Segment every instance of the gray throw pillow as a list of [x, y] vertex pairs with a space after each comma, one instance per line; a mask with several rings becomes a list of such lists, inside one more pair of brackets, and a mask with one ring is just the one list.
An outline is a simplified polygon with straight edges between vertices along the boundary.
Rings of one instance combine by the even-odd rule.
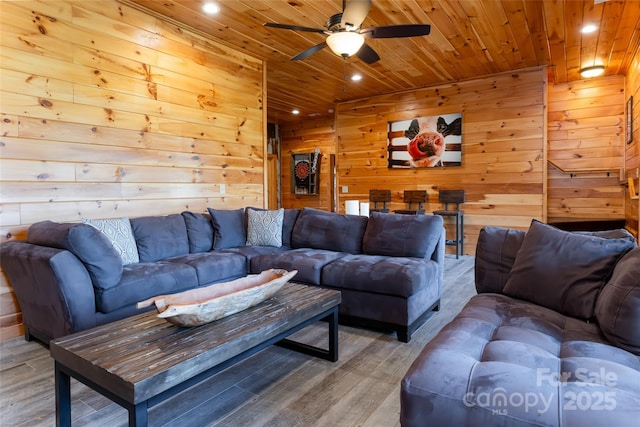
[[485, 226], [480, 231], [476, 248], [475, 259], [475, 284], [477, 293], [502, 293], [507, 281], [518, 251], [522, 245], [526, 232], [521, 230], [492, 226]]
[[431, 256], [441, 236], [443, 229], [443, 220], [441, 216], [433, 215], [407, 215], [372, 212], [369, 219], [363, 239], [363, 253], [371, 255], [377, 255], [424, 258]]
[[362, 240], [368, 219], [367, 217], [354, 215], [346, 215], [310, 208], [304, 208], [295, 223], [292, 236], [292, 248], [310, 248], [357, 254], [362, 252]]
[[109, 240], [114, 248], [120, 256], [124, 265], [134, 264], [139, 262], [139, 257], [135, 239], [132, 230], [129, 219], [130, 218], [125, 217], [121, 218], [95, 219], [89, 219], [83, 218], [81, 222], [92, 226], [102, 232]]
[[189, 245], [186, 226], [182, 215], [178, 214], [172, 214], [165, 216], [154, 216], [142, 217], [131, 219], [131, 223], [138, 248], [139, 256], [141, 262], [153, 262], [164, 259], [189, 253]]
[[246, 228], [244, 208], [233, 210], [221, 210], [210, 208], [208, 210], [212, 219], [214, 234], [213, 248], [217, 250], [222, 249], [244, 246], [246, 245]]
[[187, 234], [189, 243], [189, 253], [195, 253], [207, 252], [213, 249], [213, 227], [211, 217], [207, 214], [196, 213], [187, 211], [185, 211], [180, 214], [183, 216], [187, 230]]
[[247, 209], [247, 245], [256, 246], [265, 246], [282, 247], [282, 232], [284, 216], [284, 209], [274, 210], [261, 210]]
[[85, 266], [92, 280], [94, 287], [101, 289], [108, 289], [117, 285], [121, 280], [123, 269], [122, 259], [106, 236], [95, 228], [87, 224], [59, 223], [47, 221], [32, 224], [28, 229], [27, 242], [34, 244], [68, 250], [76, 256]]
[[602, 290], [596, 302], [595, 316], [602, 331], [610, 342], [635, 354], [640, 356], [640, 249], [637, 248], [626, 254], [616, 265], [612, 277]]
[[[295, 224], [301, 210], [299, 209], [284, 209], [283, 223], [282, 230], [282, 246], [289, 247], [289, 249], [292, 245], [292, 235]], [[264, 211], [268, 209], [253, 207], [247, 207], [245, 210], [245, 221], [248, 221], [247, 216], [249, 210]]]
[[616, 263], [627, 252], [636, 245], [627, 239], [612, 239], [564, 231], [538, 221], [533, 220], [518, 253], [504, 289], [504, 294], [516, 298], [532, 302], [569, 316], [586, 319], [593, 318], [596, 299], [601, 288], [609, 278]]
[[282, 242], [283, 246], [291, 247], [292, 243], [292, 235], [295, 224], [299, 215], [301, 211], [300, 209], [285, 209], [284, 214], [283, 223]]

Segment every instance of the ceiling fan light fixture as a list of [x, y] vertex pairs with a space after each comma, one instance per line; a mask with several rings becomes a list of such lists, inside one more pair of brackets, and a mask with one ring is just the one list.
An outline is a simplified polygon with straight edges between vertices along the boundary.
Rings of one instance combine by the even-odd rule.
[[337, 55], [343, 57], [348, 57], [358, 52], [364, 43], [364, 37], [358, 33], [349, 31], [343, 31], [330, 34], [327, 38], [326, 42], [330, 49]]
[[581, 76], [585, 78], [589, 78], [598, 76], [604, 73], [605, 67], [602, 65], [593, 65], [595, 66], [591, 66], [583, 68], [580, 71]]

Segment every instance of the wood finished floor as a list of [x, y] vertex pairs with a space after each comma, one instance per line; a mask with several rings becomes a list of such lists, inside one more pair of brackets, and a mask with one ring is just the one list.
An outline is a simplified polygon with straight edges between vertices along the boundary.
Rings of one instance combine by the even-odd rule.
[[[445, 260], [445, 282], [440, 311], [431, 316], [407, 344], [398, 342], [394, 334], [343, 326], [339, 328], [340, 359], [333, 363], [272, 346], [150, 410], [149, 421], [150, 426], [176, 426], [189, 427], [212, 426], [372, 426], [376, 427], [399, 426], [400, 382], [406, 371], [428, 341], [459, 312], [468, 299], [475, 294], [473, 275], [474, 257], [464, 256], [457, 260], [448, 254]], [[26, 342], [21, 336], [0, 343], [0, 426], [26, 427], [55, 426], [55, 397], [52, 360], [46, 348], [35, 342]], [[72, 414], [74, 426], [110, 427], [127, 425], [127, 412], [121, 407], [72, 379]], [[309, 343], [326, 344], [326, 324], [321, 322], [299, 332], [294, 338]]]

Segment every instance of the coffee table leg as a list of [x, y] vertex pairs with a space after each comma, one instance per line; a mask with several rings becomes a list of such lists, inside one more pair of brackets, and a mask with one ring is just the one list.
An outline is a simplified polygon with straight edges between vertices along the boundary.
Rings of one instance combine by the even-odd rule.
[[336, 362], [339, 357], [338, 344], [338, 311], [337, 307], [330, 315], [328, 319], [329, 327], [329, 339], [328, 360], [332, 362]]
[[56, 423], [57, 427], [71, 427], [71, 407], [70, 384], [70, 376], [61, 370], [61, 369], [57, 361], [55, 364], [55, 387], [56, 409]]
[[323, 313], [300, 324], [295, 328], [286, 332], [287, 335], [297, 331], [319, 320], [326, 320], [328, 323], [329, 337], [328, 336], [329, 345], [328, 349], [321, 348], [284, 338], [280, 339], [276, 338], [275, 344], [279, 346], [333, 362], [337, 361], [339, 357], [338, 350], [338, 307], [336, 306]]
[[129, 409], [129, 427], [146, 427], [148, 423], [148, 406], [146, 401], [140, 403]]

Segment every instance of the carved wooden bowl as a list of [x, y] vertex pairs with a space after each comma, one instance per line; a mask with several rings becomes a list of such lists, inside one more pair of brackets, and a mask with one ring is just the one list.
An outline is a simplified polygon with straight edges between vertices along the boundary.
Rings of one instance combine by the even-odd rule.
[[277, 292], [296, 274], [297, 270], [288, 271], [280, 269], [271, 269], [228, 282], [220, 283], [175, 294], [157, 296], [136, 304], [138, 309], [155, 305], [158, 312], [158, 317], [165, 318], [168, 322], [180, 326], [197, 326], [217, 320], [251, 307], [271, 297]]

